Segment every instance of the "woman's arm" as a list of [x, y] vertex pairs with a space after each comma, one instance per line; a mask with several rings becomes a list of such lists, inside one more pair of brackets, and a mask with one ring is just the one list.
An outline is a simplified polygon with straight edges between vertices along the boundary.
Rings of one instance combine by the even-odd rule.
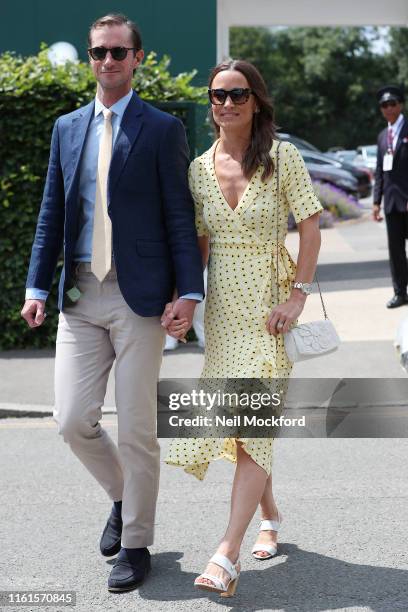
[[203, 269], [205, 269], [208, 263], [209, 253], [209, 236], [199, 236], [198, 239], [198, 243], [202, 258], [203, 265]]
[[[298, 228], [300, 237], [299, 252], [297, 262], [297, 269], [295, 282], [311, 283], [314, 278], [317, 261], [321, 243], [321, 239], [319, 225], [319, 214], [315, 213], [298, 224]], [[291, 294], [286, 302], [275, 307], [271, 312], [266, 325], [269, 332], [276, 337], [278, 333], [285, 333], [289, 330], [290, 326], [299, 316], [303, 310], [307, 296], [299, 289], [292, 288]], [[278, 327], [278, 323], [284, 325]]]
[[[297, 262], [297, 271], [295, 281], [302, 282], [311, 283], [314, 278], [318, 256], [321, 244], [321, 236], [319, 226], [319, 214], [317, 213], [299, 223], [298, 227], [300, 238], [298, 259]], [[303, 293], [298, 289], [293, 289], [292, 292]]]

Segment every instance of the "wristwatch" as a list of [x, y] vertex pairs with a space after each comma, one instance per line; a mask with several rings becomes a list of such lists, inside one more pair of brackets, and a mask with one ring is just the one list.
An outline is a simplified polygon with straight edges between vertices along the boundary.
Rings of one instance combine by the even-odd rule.
[[312, 283], [294, 282], [293, 283], [293, 288], [298, 289], [300, 289], [305, 295], [309, 295], [312, 291]]

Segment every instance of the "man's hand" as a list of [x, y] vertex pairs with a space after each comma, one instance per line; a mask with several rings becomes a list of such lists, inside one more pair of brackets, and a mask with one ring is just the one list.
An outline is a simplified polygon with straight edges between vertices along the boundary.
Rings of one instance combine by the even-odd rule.
[[183, 342], [187, 342], [184, 337], [188, 330], [188, 322], [186, 318], [182, 319], [174, 319], [173, 306], [176, 301], [167, 303], [164, 311], [161, 318], [161, 322], [162, 326], [166, 328], [167, 334]]
[[182, 298], [178, 298], [173, 304], [173, 308], [172, 310], [174, 317], [179, 320], [186, 319], [188, 324], [187, 331], [191, 328], [195, 309], [197, 302], [196, 300], [186, 299]]
[[172, 302], [167, 304], [163, 313], [161, 320], [162, 324], [166, 329], [168, 334], [180, 340], [183, 340], [186, 333], [191, 328], [194, 312], [197, 302], [194, 300], [180, 298]]
[[21, 312], [21, 316], [25, 319], [28, 324], [30, 328], [38, 327], [43, 324], [46, 316], [45, 311], [45, 300], [31, 299], [25, 300], [25, 302]]
[[373, 207], [373, 220], [379, 222], [383, 220], [383, 218], [381, 214], [381, 208], [379, 204], [374, 204]]

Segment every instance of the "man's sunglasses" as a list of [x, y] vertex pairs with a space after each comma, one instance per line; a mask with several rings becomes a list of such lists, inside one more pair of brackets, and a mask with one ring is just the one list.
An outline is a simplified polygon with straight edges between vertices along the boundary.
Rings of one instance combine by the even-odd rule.
[[238, 105], [245, 104], [248, 100], [252, 92], [251, 88], [235, 88], [231, 90], [219, 89], [208, 89], [208, 93], [209, 97], [211, 103], [215, 105], [224, 105], [229, 96], [233, 103]]
[[388, 107], [394, 107], [398, 104], [397, 101], [393, 100], [388, 100], [390, 101], [385, 101], [380, 104], [380, 106], [383, 110], [384, 109]]
[[117, 61], [121, 61], [125, 59], [127, 55], [129, 50], [137, 51], [137, 48], [129, 48], [120, 46], [111, 48], [107, 48], [103, 46], [99, 46], [97, 47], [89, 48], [88, 52], [92, 59], [96, 61], [100, 61], [104, 60], [109, 50], [113, 59]]

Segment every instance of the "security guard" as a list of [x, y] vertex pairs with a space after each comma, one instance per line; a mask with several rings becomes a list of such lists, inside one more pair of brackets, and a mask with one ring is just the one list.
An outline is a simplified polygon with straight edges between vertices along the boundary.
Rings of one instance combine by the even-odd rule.
[[385, 86], [376, 93], [381, 112], [388, 125], [378, 136], [377, 164], [375, 176], [373, 215], [375, 221], [382, 221], [380, 209], [382, 197], [384, 195], [384, 212], [387, 226], [388, 244], [391, 272], [395, 296], [387, 304], [387, 308], [395, 308], [408, 303], [407, 289], [408, 279], [408, 268], [405, 243], [408, 236], [408, 124], [402, 113], [404, 98], [401, 88], [394, 86]]

